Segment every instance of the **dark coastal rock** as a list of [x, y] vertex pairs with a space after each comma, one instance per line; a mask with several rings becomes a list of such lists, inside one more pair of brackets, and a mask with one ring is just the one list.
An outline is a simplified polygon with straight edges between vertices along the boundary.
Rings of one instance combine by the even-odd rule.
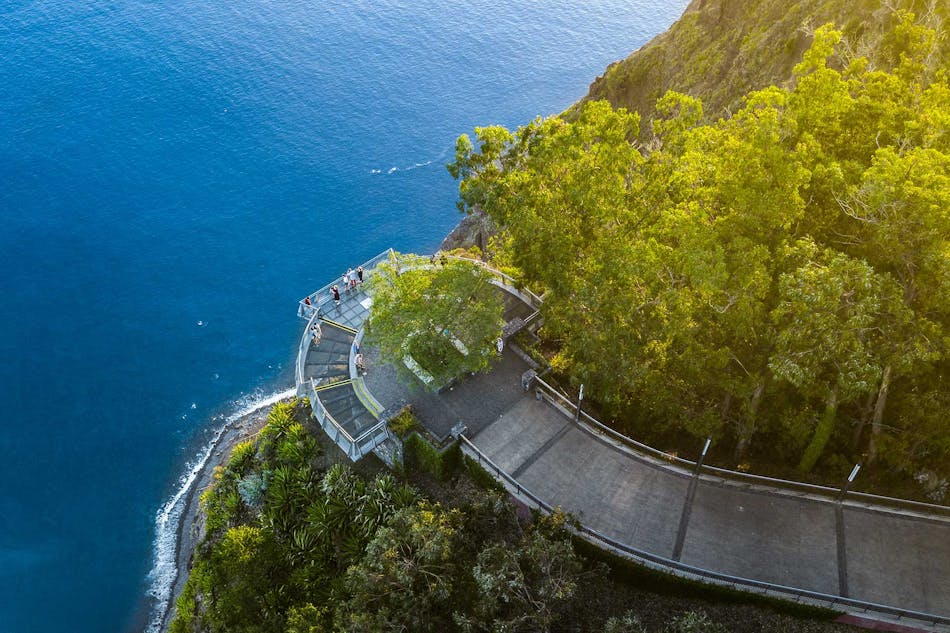
[[465, 216], [445, 238], [440, 246], [440, 250], [448, 251], [460, 248], [469, 248], [476, 246], [484, 252], [490, 238], [497, 232], [497, 228], [489, 217], [481, 211], [477, 210]]

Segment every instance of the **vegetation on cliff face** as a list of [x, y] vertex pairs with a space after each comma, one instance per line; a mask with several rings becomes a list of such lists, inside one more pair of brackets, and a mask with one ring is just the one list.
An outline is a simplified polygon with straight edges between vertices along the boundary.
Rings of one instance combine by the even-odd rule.
[[207, 537], [196, 552], [194, 565], [178, 604], [171, 631], [310, 633], [325, 631], [530, 631], [547, 629], [568, 606], [583, 572], [581, 562], [562, 528], [564, 517], [540, 520], [522, 527], [512, 508], [498, 492], [478, 492], [450, 508], [425, 498], [414, 488], [387, 474], [368, 479], [342, 464], [328, 465], [321, 460], [322, 448], [296, 418], [294, 404], [276, 404], [260, 437], [236, 447], [227, 465], [216, 473], [215, 484], [202, 498], [207, 517]]
[[[773, 85], [788, 87], [794, 79], [793, 69], [812, 42], [815, 28], [829, 22], [840, 26], [844, 38], [831, 62], [839, 69], [847, 67], [853, 59], [864, 56], [872, 68], [894, 68], [899, 60], [901, 44], [895, 25], [900, 19], [897, 9], [904, 9], [915, 13], [922, 24], [940, 32], [950, 16], [950, 5], [940, 0], [730, 0], [693, 0], [682, 17], [671, 28], [625, 59], [612, 65], [592, 83], [586, 101], [607, 99], [615, 106], [638, 112], [649, 122], [656, 102], [669, 89], [702, 99], [707, 115], [715, 117], [740, 109], [744, 94]], [[929, 54], [933, 65], [945, 64], [950, 58], [950, 43], [942, 37]]]
[[747, 95], [734, 115], [706, 124], [701, 100], [671, 92], [657, 102], [647, 141], [641, 143], [641, 116], [602, 102], [587, 102], [569, 121], [556, 117], [532, 122], [514, 133], [499, 127], [477, 129], [477, 148], [463, 135], [451, 173], [460, 179], [460, 205], [485, 211], [505, 231], [497, 241], [505, 259], [522, 268], [529, 282], [549, 291], [544, 305], [548, 335], [561, 345], [553, 364], [590, 388], [608, 414], [641, 437], [716, 436], [718, 446], [733, 446], [736, 464], [757, 452], [764, 461], [785, 461], [808, 473], [818, 462], [837, 478], [861, 458], [912, 474], [939, 472], [950, 477], [950, 360], [950, 91], [946, 68], [933, 63], [943, 37], [907, 12], [897, 13], [884, 37], [893, 68], [886, 72], [860, 56], [841, 69], [842, 33], [829, 25], [816, 29], [813, 42], [794, 69], [793, 88], [770, 87]]
[[[310, 430], [301, 424], [310, 407], [293, 403], [276, 405], [259, 437], [238, 446], [203, 497], [208, 534], [195, 553], [194, 563], [171, 625], [172, 633], [316, 633], [477, 632], [706, 633], [781, 630], [789, 633], [846, 630], [819, 620], [797, 620], [759, 607], [737, 606], [738, 594], [676, 579], [614, 561], [612, 566], [581, 555], [567, 534], [567, 516], [521, 517], [490, 477], [453, 450], [420, 460], [408, 448], [407, 463], [424, 469], [409, 471], [420, 488], [390, 474], [365, 475], [339, 463], [331, 464]], [[828, 612], [758, 599], [787, 610], [824, 618]], [[637, 589], [631, 579], [678, 595], [666, 598]], [[485, 489], [476, 486], [466, 472], [493, 483]], [[698, 598], [724, 598], [732, 604], [714, 604]]]

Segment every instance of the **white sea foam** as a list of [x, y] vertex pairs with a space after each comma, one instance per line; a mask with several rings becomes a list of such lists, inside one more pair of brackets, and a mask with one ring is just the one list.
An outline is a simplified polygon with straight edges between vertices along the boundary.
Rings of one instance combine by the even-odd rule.
[[146, 633], [159, 633], [164, 615], [170, 600], [177, 573], [177, 535], [184, 508], [185, 497], [211, 456], [217, 443], [230, 425], [240, 418], [293, 396], [296, 390], [292, 388], [281, 392], [267, 395], [259, 394], [249, 396], [235, 402], [235, 411], [226, 417], [208, 442], [188, 465], [184, 474], [180, 477], [177, 489], [156, 514], [155, 527], [155, 541], [153, 551], [153, 566], [148, 576], [149, 584], [148, 596], [154, 601]]
[[[386, 170], [385, 174], [392, 174], [396, 172], [410, 171], [416, 169], [428, 166], [445, 158], [449, 151], [449, 148], [446, 148], [435, 158], [422, 162], [417, 162], [411, 165], [404, 167], [393, 166]], [[380, 169], [371, 169], [370, 174], [380, 174], [384, 172]]]

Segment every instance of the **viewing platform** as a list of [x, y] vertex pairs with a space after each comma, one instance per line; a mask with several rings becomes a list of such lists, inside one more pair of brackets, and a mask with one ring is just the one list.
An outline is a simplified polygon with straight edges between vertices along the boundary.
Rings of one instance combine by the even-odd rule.
[[[314, 415], [325, 432], [355, 462], [391, 439], [383, 412], [392, 404], [412, 400], [417, 408], [436, 407], [441, 401], [438, 395], [427, 392], [423, 383], [408, 387], [397, 380], [393, 368], [382, 365], [374, 350], [363, 350], [374, 371], [365, 379], [357, 370], [355, 357], [362, 341], [362, 328], [372, 306], [372, 297], [366, 292], [364, 283], [344, 289], [342, 276], [299, 301], [297, 315], [308, 322], [301, 337], [296, 370], [297, 395], [310, 398]], [[506, 339], [538, 320], [541, 298], [517, 287], [514, 280], [476, 260], [466, 260], [489, 271], [503, 301]], [[369, 280], [378, 264], [398, 256], [390, 249], [361, 264], [364, 282]], [[503, 371], [494, 379], [510, 378], [517, 385], [520, 375], [528, 366], [508, 352], [501, 363], [519, 374], [510, 377]], [[434, 266], [444, 257], [459, 261], [466, 258], [439, 255], [439, 260], [406, 256], [406, 267]], [[487, 411], [492, 408], [481, 394], [472, 405]], [[385, 405], [375, 400], [374, 392], [385, 393]], [[438, 424], [437, 435], [448, 435], [448, 429]], [[339, 288], [339, 303], [334, 299], [332, 289], [334, 285]], [[467, 390], [478, 384], [467, 380]], [[372, 389], [367, 388], [367, 379], [373, 382]]]

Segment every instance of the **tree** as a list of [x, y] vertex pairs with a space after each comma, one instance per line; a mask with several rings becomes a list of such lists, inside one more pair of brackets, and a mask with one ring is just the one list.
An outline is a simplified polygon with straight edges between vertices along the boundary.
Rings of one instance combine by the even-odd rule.
[[[850, 53], [842, 62], [842, 33], [830, 24], [817, 29], [789, 88], [772, 87], [748, 94], [734, 115], [707, 121], [701, 101], [671, 92], [658, 101], [653, 120], [642, 126], [654, 135], [641, 144], [639, 115], [588, 101], [564, 117], [539, 118], [513, 132], [497, 127], [477, 128], [477, 142], [461, 138], [450, 171], [460, 180], [460, 207], [485, 211], [504, 233], [495, 241], [503, 260], [521, 269], [526, 280], [545, 291], [543, 333], [556, 350], [551, 365], [580, 384], [625, 431], [651, 433], [653, 441], [683, 434], [716, 435], [720, 445], [733, 440], [737, 462], [758, 437], [770, 437], [765, 464], [809, 446], [794, 458], [808, 471], [832, 439], [841, 454], [864, 452], [872, 462], [881, 444], [888, 452], [888, 460], [913, 474], [914, 455], [942, 446], [950, 431], [942, 408], [925, 421], [912, 407], [913, 395], [930, 398], [950, 370], [947, 354], [950, 337], [950, 90], [946, 71], [933, 68], [933, 53], [942, 38], [910, 13], [895, 12], [882, 56], [872, 61]], [[853, 421], [853, 433], [834, 433]], [[816, 425], [812, 409], [824, 411]]]
[[516, 549], [501, 543], [487, 545], [478, 555], [472, 570], [477, 591], [472, 617], [457, 613], [453, 616], [464, 632], [485, 631], [509, 633], [548, 631], [568, 606], [581, 578], [582, 566], [564, 529], [568, 517], [560, 513], [540, 518]]
[[395, 366], [407, 378], [413, 373], [431, 388], [437, 388], [467, 372], [476, 372], [486, 368], [497, 355], [496, 341], [501, 337], [503, 322], [503, 301], [499, 290], [491, 282], [491, 274], [470, 263], [452, 259], [431, 263], [428, 259], [393, 256], [392, 260], [379, 264], [369, 282], [369, 291], [373, 298], [373, 310], [366, 324], [367, 343], [379, 347], [383, 358]]
[[461, 527], [461, 513], [457, 510], [446, 511], [439, 504], [423, 503], [397, 512], [386, 526], [379, 529], [368, 545], [364, 557], [346, 571], [345, 582], [349, 599], [338, 607], [337, 630], [356, 632], [385, 631], [443, 631], [448, 629], [446, 614], [457, 574], [456, 563], [456, 543]]
[[876, 273], [865, 261], [852, 259], [841, 253], [817, 252], [813, 243], [805, 242], [797, 247], [807, 258], [806, 263], [791, 272], [782, 274], [780, 282], [780, 301], [772, 315], [778, 329], [776, 349], [769, 364], [776, 376], [791, 383], [807, 398], [817, 397], [824, 401], [825, 408], [799, 464], [801, 471], [810, 472], [834, 430], [838, 407], [874, 390], [885, 370], [877, 353], [881, 336], [888, 321], [907, 320], [898, 285], [887, 276]]

